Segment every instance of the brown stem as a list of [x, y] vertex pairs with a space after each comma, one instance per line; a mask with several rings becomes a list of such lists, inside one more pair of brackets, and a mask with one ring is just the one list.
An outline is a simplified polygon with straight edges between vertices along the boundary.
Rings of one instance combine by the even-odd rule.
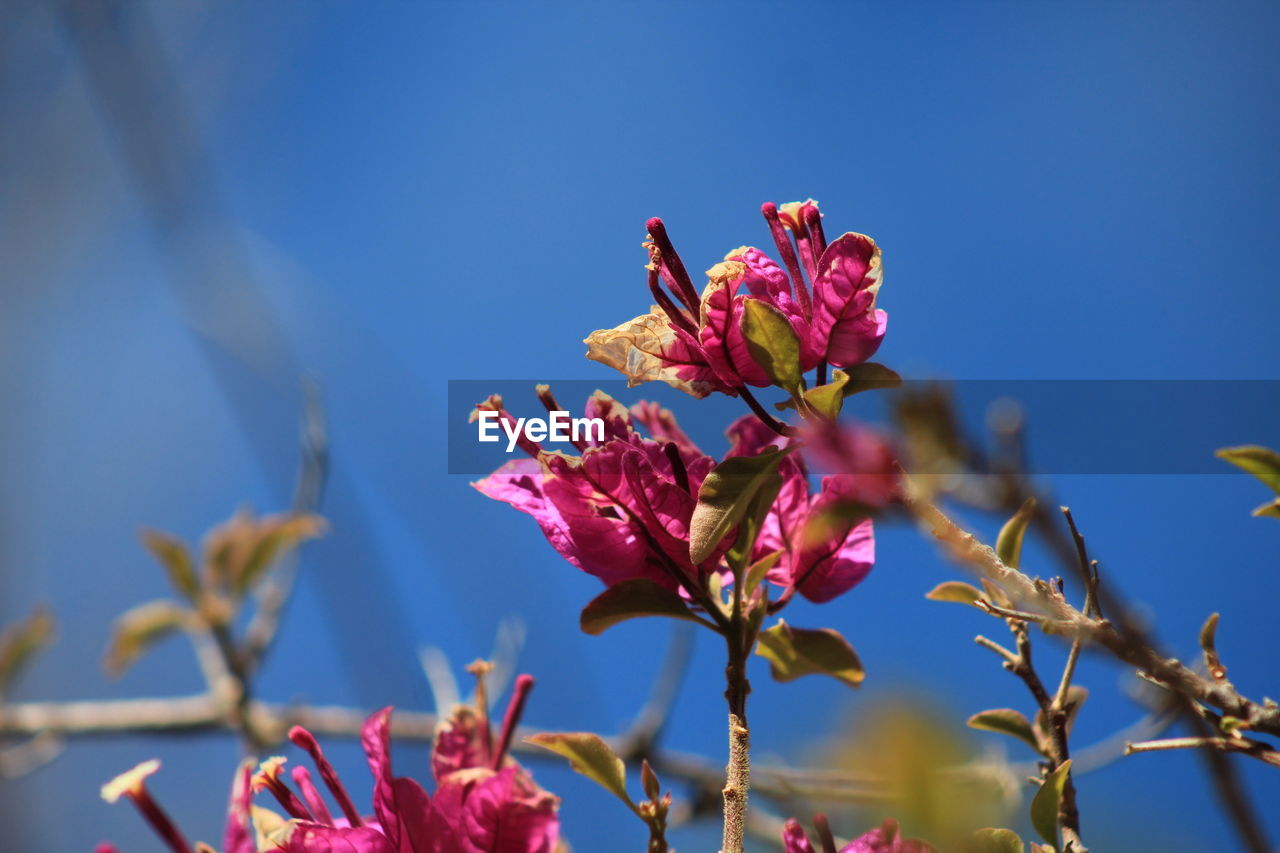
[[772, 416], [746, 386], [740, 386], [735, 389], [755, 415], [767, 426], [776, 433], [783, 436], [794, 436], [798, 434], [796, 429], [787, 425]]
[[724, 827], [721, 853], [743, 853], [743, 845], [747, 827], [747, 809], [750, 775], [750, 736], [746, 714], [746, 703], [750, 688], [746, 675], [746, 661], [748, 650], [745, 621], [739, 613], [735, 613], [735, 629], [726, 634], [728, 656], [725, 697], [728, 704], [729, 761], [726, 770], [726, 782], [722, 792], [724, 807]]

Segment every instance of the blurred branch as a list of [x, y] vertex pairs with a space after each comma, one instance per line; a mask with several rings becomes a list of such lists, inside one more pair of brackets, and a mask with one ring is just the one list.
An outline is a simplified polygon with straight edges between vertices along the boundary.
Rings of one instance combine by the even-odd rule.
[[[905, 504], [921, 523], [935, 537], [952, 558], [1006, 591], [1018, 606], [1035, 610], [1035, 617], [1045, 631], [1107, 651], [1112, 657], [1136, 668], [1141, 676], [1186, 699], [1189, 713], [1202, 706], [1215, 709], [1235, 727], [1273, 736], [1280, 736], [1280, 707], [1273, 702], [1257, 703], [1244, 696], [1223, 676], [1218, 678], [1196, 672], [1177, 659], [1165, 657], [1152, 645], [1135, 621], [1124, 617], [1115, 623], [1099, 615], [1090, 616], [1069, 604], [1059, 588], [1004, 565], [994, 551], [957, 525], [933, 503], [909, 488]], [[1221, 761], [1211, 765], [1211, 775], [1224, 805], [1251, 851], [1262, 853], [1270, 849], [1258, 820], [1234, 775], [1234, 768]], [[1107, 602], [1107, 613], [1124, 613], [1114, 599]], [[1192, 714], [1195, 726], [1204, 726], [1204, 721]], [[1220, 752], [1208, 751], [1207, 755], [1225, 758]]]

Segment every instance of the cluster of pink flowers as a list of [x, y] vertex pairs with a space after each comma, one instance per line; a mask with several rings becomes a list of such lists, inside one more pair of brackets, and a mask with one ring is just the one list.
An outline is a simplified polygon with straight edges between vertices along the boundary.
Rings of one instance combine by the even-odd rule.
[[[342, 816], [334, 817], [305, 766], [294, 767], [291, 774], [301, 797], [283, 779], [284, 758], [267, 759], [254, 774], [251, 763], [243, 764], [234, 778], [222, 853], [253, 853], [276, 850], [286, 853], [493, 853], [553, 853], [559, 846], [558, 798], [543, 790], [509, 754], [510, 744], [533, 680], [525, 674], [517, 680], [514, 694], [496, 740], [485, 716], [468, 707], [460, 707], [437, 731], [431, 758], [436, 793], [429, 795], [416, 781], [393, 774], [389, 741], [391, 709], [383, 709], [368, 718], [360, 735], [374, 781], [372, 814], [361, 814], [311, 732], [296, 726], [288, 735], [294, 744], [309, 754]], [[123, 796], [133, 802], [173, 853], [192, 853], [195, 848], [150, 795], [145, 780], [159, 768], [159, 761], [148, 761], [111, 781], [103, 789], [103, 798], [113, 802]], [[288, 817], [252, 805], [255, 792], [268, 791]], [[113, 853], [112, 845], [100, 845], [97, 853]]]
[[[722, 558], [734, 539], [731, 531], [707, 559], [696, 565], [690, 559], [689, 529], [700, 486], [717, 461], [703, 452], [680, 428], [670, 411], [645, 401], [629, 409], [600, 391], [587, 400], [585, 416], [602, 418], [607, 425], [604, 441], [582, 441], [577, 456], [547, 451], [528, 441], [523, 447], [531, 458], [512, 461], [473, 485], [485, 495], [507, 503], [535, 519], [552, 547], [571, 564], [611, 585], [642, 577], [674, 590], [703, 590], [714, 572], [726, 583], [731, 580]], [[823, 478], [818, 493], [812, 493], [807, 468], [795, 454], [782, 461], [783, 486], [755, 545], [756, 558], [778, 550], [782, 555], [767, 577], [774, 583], [814, 601], [826, 601], [849, 590], [865, 577], [874, 564], [874, 539], [871, 519], [824, 518], [824, 510], [853, 495], [867, 496], [863, 475], [834, 475]], [[727, 431], [731, 446], [725, 458], [757, 455], [768, 447], [787, 443], [750, 414], [734, 422]], [[499, 412], [503, 419], [512, 419], [499, 398], [493, 397], [478, 406]], [[541, 394], [548, 408], [559, 407], [544, 388]]]
[[748, 300], [761, 300], [786, 318], [800, 343], [800, 368], [803, 373], [824, 363], [844, 368], [865, 362], [875, 353], [886, 331], [887, 313], [875, 306], [881, 279], [881, 254], [873, 239], [862, 234], [846, 233], [827, 245], [816, 201], [783, 204], [781, 208], [767, 202], [762, 209], [784, 265], [780, 265], [760, 249], [746, 246], [735, 249], [707, 271], [708, 283], [699, 295], [660, 218], [649, 219], [649, 288], [656, 303], [651, 310], [613, 329], [596, 331], [587, 338], [588, 357], [625, 373], [631, 385], [658, 379], [700, 398], [716, 391], [736, 396], [744, 386], [764, 387], [771, 384], [763, 369], [752, 359], [740, 323]]

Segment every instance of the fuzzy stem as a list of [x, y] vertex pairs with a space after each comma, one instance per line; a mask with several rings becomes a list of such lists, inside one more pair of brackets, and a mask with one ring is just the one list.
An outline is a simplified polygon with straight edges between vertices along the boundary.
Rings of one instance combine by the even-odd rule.
[[722, 853], [742, 853], [746, 828], [747, 806], [750, 770], [750, 736], [745, 720], [731, 713], [729, 717], [729, 739], [730, 751], [726, 782], [723, 792], [724, 804], [724, 825]]
[[722, 791], [724, 804], [724, 827], [721, 853], [742, 853], [747, 824], [747, 808], [750, 773], [750, 736], [746, 714], [746, 701], [751, 688], [746, 676], [746, 659], [749, 648], [745, 632], [745, 622], [739, 610], [735, 615], [735, 628], [726, 635], [728, 654], [725, 695], [729, 708], [729, 760], [726, 770], [726, 783]]

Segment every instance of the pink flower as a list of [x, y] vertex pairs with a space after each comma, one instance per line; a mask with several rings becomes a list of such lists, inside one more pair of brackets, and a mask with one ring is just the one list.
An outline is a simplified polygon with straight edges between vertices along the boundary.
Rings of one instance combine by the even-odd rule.
[[[820, 835], [823, 853], [936, 853], [935, 848], [923, 841], [902, 838], [897, 822], [887, 818], [882, 825], [854, 839], [841, 848], [837, 848], [824, 818], [820, 814], [815, 819]], [[814, 848], [804, 830], [797, 821], [791, 819], [786, 822], [782, 835], [784, 853], [816, 853]]]
[[800, 369], [807, 372], [823, 361], [845, 367], [863, 362], [876, 351], [885, 333], [887, 314], [874, 306], [881, 279], [880, 252], [871, 238], [849, 232], [827, 246], [816, 201], [783, 205], [781, 209], [770, 202], [761, 207], [783, 261], [781, 266], [760, 249], [746, 246], [733, 250], [707, 272], [708, 282], [699, 296], [660, 219], [649, 219], [649, 287], [656, 303], [649, 311], [615, 328], [593, 332], [587, 339], [588, 357], [624, 372], [630, 385], [659, 380], [700, 398], [717, 390], [735, 396], [743, 386], [769, 386], [769, 379], [750, 354], [742, 330], [742, 318], [749, 299], [764, 302], [787, 318], [800, 343]]
[[[373, 816], [361, 815], [312, 734], [297, 726], [289, 732], [290, 739], [311, 756], [324, 783], [344, 817], [335, 819], [303, 767], [295, 768], [292, 775], [303, 795], [298, 798], [282, 779], [283, 758], [268, 759], [251, 778], [249, 765], [242, 765], [235, 778], [224, 841], [224, 853], [257, 853], [258, 849], [302, 853], [551, 853], [559, 846], [558, 798], [541, 789], [508, 752], [533, 680], [525, 674], [519, 678], [496, 742], [485, 718], [463, 706], [438, 729], [431, 759], [437, 790], [430, 796], [416, 781], [393, 774], [390, 753], [390, 708], [374, 713], [362, 727], [361, 739], [374, 780]], [[133, 801], [173, 853], [191, 853], [191, 846], [145, 790], [145, 779], [160, 766], [148, 761], [104, 786], [103, 796], [111, 802], [123, 795]], [[270, 791], [289, 818], [252, 807], [252, 794], [261, 790]], [[267, 845], [260, 848], [254, 836]]]
[[[784, 587], [783, 600], [797, 593], [816, 603], [826, 602], [852, 589], [865, 578], [875, 564], [874, 522], [849, 501], [864, 488], [862, 476], [845, 474], [823, 477], [817, 494], [811, 492], [808, 470], [798, 455], [792, 454], [782, 461], [779, 470], [783, 481], [778, 495], [763, 524], [752, 554], [756, 561], [776, 552], [781, 554], [768, 576], [769, 581]], [[753, 416], [745, 416], [730, 426], [731, 455], [756, 455], [767, 445], [781, 445], [787, 442], [765, 427]]]
[[[609, 585], [644, 577], [670, 589], [703, 590], [708, 574], [720, 570], [720, 558], [732, 542], [728, 541], [697, 566], [689, 556], [689, 526], [700, 485], [715, 464], [686, 437], [668, 411], [642, 404], [633, 413], [600, 391], [587, 402], [587, 417], [604, 417], [608, 426], [604, 441], [581, 441], [578, 455], [549, 452], [530, 442], [524, 448], [533, 458], [509, 462], [472, 486], [485, 495], [507, 503], [533, 517], [554, 549], [572, 564]], [[515, 420], [502, 408], [502, 400], [494, 396], [476, 408], [498, 411], [503, 419]], [[635, 428], [636, 422], [648, 427], [654, 438], [643, 437]], [[559, 408], [547, 391], [541, 391], [548, 408]]]

